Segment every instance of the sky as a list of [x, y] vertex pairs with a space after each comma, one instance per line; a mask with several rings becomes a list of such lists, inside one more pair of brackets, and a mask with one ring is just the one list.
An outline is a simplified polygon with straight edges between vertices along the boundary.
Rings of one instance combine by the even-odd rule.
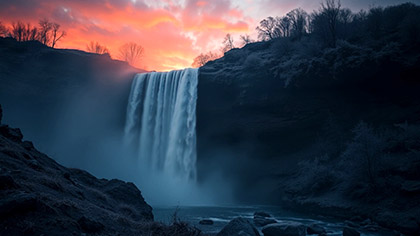
[[[87, 45], [91, 41], [95, 41], [109, 48], [112, 58], [118, 58], [119, 48], [125, 43], [134, 42], [143, 46], [145, 50], [143, 59], [134, 66], [148, 70], [165, 71], [190, 67], [195, 57], [201, 53], [205, 53], [209, 51], [218, 52], [221, 47], [224, 36], [228, 33], [232, 34], [235, 40], [239, 45], [239, 35], [248, 34], [253, 38], [257, 38], [255, 28], [262, 19], [269, 16], [281, 16], [294, 9], [300, 7], [311, 12], [319, 7], [321, 0], [176, 0], [172, 1], [166, 0], [0, 0], [0, 21], [7, 25], [18, 20], [36, 25], [40, 19], [47, 18], [60, 24], [67, 34], [58, 44], [57, 48], [68, 48], [85, 50]], [[409, 0], [342, 0], [342, 5], [356, 11], [374, 6], [382, 6], [403, 3]], [[420, 4], [420, 0], [410, 0], [414, 3]]]

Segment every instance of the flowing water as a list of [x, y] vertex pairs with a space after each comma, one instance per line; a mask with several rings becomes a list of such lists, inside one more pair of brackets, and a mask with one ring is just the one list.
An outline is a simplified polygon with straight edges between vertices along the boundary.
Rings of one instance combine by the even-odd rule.
[[[326, 229], [328, 236], [342, 236], [342, 231], [345, 224], [343, 221], [317, 216], [311, 216], [299, 214], [285, 210], [280, 207], [274, 206], [245, 206], [241, 207], [235, 206], [216, 207], [212, 206], [207, 207], [187, 206], [182, 207], [154, 207], [153, 212], [156, 221], [159, 221], [168, 224], [172, 223], [174, 214], [176, 211], [176, 215], [179, 220], [187, 222], [191, 225], [197, 227], [205, 233], [210, 235], [218, 233], [229, 221], [237, 217], [243, 217], [253, 221], [253, 214], [258, 211], [268, 212], [273, 218], [279, 222], [299, 222], [305, 225], [309, 225], [313, 223], [317, 224]], [[392, 232], [381, 230], [377, 232], [370, 232], [362, 229], [358, 229], [362, 236], [386, 236], [394, 235]], [[213, 220], [214, 224], [212, 225], [200, 225], [199, 220], [208, 219]], [[261, 228], [256, 229], [261, 230]]]
[[185, 70], [166, 72], [156, 72], [140, 74], [136, 75], [133, 82], [128, 103], [125, 133], [125, 141], [128, 147], [133, 149], [139, 165], [152, 172], [162, 172], [171, 178], [182, 179], [186, 181], [195, 180], [196, 176], [196, 109], [198, 74], [198, 69], [185, 69]]

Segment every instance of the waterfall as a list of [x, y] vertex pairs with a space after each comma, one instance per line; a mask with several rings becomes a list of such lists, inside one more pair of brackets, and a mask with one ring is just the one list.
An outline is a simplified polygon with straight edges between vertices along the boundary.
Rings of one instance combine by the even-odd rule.
[[152, 171], [160, 171], [172, 177], [191, 180], [195, 180], [196, 176], [196, 109], [198, 74], [198, 69], [185, 69], [178, 71], [145, 73], [136, 75], [132, 84], [127, 110], [125, 130], [125, 142], [134, 152], [135, 158], [143, 168]]

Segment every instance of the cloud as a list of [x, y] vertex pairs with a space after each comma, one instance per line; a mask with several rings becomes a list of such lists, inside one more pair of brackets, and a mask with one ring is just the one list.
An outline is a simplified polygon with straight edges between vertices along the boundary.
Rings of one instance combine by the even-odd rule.
[[[260, 20], [268, 16], [280, 16], [295, 8], [300, 7], [308, 11], [318, 8], [320, 1], [304, 0], [74, 0], [70, 1], [66, 0], [0, 0], [0, 22], [10, 23], [20, 20], [36, 24], [42, 18], [46, 17], [60, 24], [69, 33], [57, 46], [64, 48], [74, 48], [84, 50], [89, 41], [96, 41], [108, 47], [115, 58], [118, 54], [118, 48], [126, 42], [137, 42], [145, 48], [145, 56], [142, 62], [136, 66], [152, 70], [168, 70], [190, 66], [195, 56], [203, 52], [218, 50], [226, 33], [230, 33], [237, 39], [240, 34], [250, 33], [255, 39], [255, 28]], [[374, 5], [385, 5], [403, 2], [407, 0], [342, 0], [343, 6], [356, 10]]]
[[84, 50], [89, 41], [97, 41], [110, 49], [112, 56], [116, 57], [120, 46], [127, 42], [137, 42], [145, 48], [145, 56], [138, 66], [152, 70], [168, 70], [190, 66], [195, 56], [205, 50], [215, 49], [214, 42], [208, 42], [208, 38], [220, 41], [227, 32], [235, 32], [240, 33], [249, 31], [249, 25], [244, 19], [241, 10], [233, 6], [229, 0], [197, 0], [175, 1], [162, 0], [158, 1], [126, 0], [75, 0], [71, 1], [61, 0], [39, 0], [30, 1], [22, 0], [10, 1], [0, 0], [0, 9], [1, 21], [9, 23], [20, 20], [37, 24], [38, 20], [45, 17], [61, 24], [67, 32], [67, 36], [57, 46], [64, 48], [75, 48]]

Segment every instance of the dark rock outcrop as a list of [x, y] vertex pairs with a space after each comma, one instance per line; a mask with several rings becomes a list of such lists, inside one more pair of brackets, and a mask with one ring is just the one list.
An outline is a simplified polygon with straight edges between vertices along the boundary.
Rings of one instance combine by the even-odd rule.
[[134, 184], [116, 180], [98, 179], [83, 170], [65, 168], [35, 149], [32, 143], [27, 141], [22, 142], [22, 135], [19, 129], [15, 129], [2, 125], [0, 131], [0, 235], [68, 235], [75, 234], [79, 235], [83, 233], [102, 235], [140, 235], [146, 229], [145, 225], [152, 224], [153, 218], [152, 209], [144, 200], [140, 192]]
[[[230, 50], [222, 58], [209, 62], [200, 69], [197, 109], [197, 150], [199, 158], [198, 168], [205, 170], [212, 161], [220, 156], [216, 167], [235, 183], [232, 189], [237, 198], [246, 202], [258, 202], [267, 201], [275, 204], [290, 205], [290, 209], [331, 216], [345, 220], [357, 215], [371, 218], [380, 226], [411, 235], [420, 235], [419, 215], [420, 177], [417, 171], [411, 171], [418, 167], [419, 137], [408, 133], [419, 133], [420, 99], [420, 47], [391, 36], [386, 44], [381, 40], [368, 43], [364, 40], [339, 42], [335, 48], [322, 48], [313, 54], [317, 40], [309, 35], [302, 40], [279, 39], [249, 44], [240, 49]], [[348, 143], [353, 142], [355, 127], [362, 121], [366, 122], [374, 131], [402, 129], [410, 138], [406, 140], [395, 135], [387, 138], [386, 149], [378, 155], [375, 174], [378, 183], [366, 184], [367, 174], [357, 171], [342, 176], [347, 170], [346, 166], [355, 166], [366, 161], [355, 160], [358, 155], [348, 154]], [[387, 8], [386, 12], [400, 12], [402, 18], [412, 11], [420, 13], [420, 6], [401, 5]], [[347, 163], [344, 157], [346, 153], [351, 157]], [[407, 128], [395, 126], [403, 123], [407, 124]], [[346, 163], [341, 168], [337, 168], [339, 163]], [[378, 157], [387, 155], [387, 160]]]
[[254, 224], [259, 227], [262, 227], [270, 224], [277, 223], [277, 221], [276, 220], [269, 218], [258, 217], [254, 218]]
[[327, 232], [326, 232], [325, 228], [324, 228], [321, 226], [317, 224], [311, 224], [307, 226], [307, 234], [310, 235], [326, 235]]
[[271, 224], [264, 227], [263, 227], [262, 231], [264, 235], [265, 236], [277, 236], [281, 235], [286, 236], [305, 236], [306, 234], [306, 228], [303, 224], [295, 222], [283, 222], [281, 223]]
[[343, 236], [360, 236], [360, 233], [356, 230], [354, 228], [348, 227], [344, 227], [343, 230]]
[[208, 219], [204, 219], [202, 220], [201, 221], [200, 219], [199, 224], [204, 225], [213, 225], [214, 224], [213, 220]]
[[271, 217], [271, 215], [265, 212], [255, 212], [254, 214], [254, 218], [259, 217], [267, 218]]
[[[0, 38], [0, 103], [5, 114], [2, 122], [21, 129], [26, 138], [34, 142], [39, 150], [51, 156], [62, 164], [74, 166], [74, 163], [79, 163], [94, 158], [91, 151], [101, 138], [108, 135], [98, 132], [106, 130], [119, 132], [124, 125], [126, 108], [132, 80], [135, 74], [145, 71], [129, 66], [126, 62], [113, 60], [107, 55], [102, 55], [75, 50], [50, 48], [38, 42], [18, 42], [11, 38]], [[85, 139], [91, 139], [97, 142], [88, 145], [84, 145]], [[75, 150], [80, 150], [79, 154], [73, 155]], [[88, 168], [86, 166], [80, 165], [76, 167]]]
[[275, 219], [271, 218], [270, 219], [271, 215], [265, 212], [255, 212], [254, 215], [254, 219], [253, 217], [254, 224], [258, 227], [262, 227], [269, 224], [277, 223], [277, 221]]
[[253, 226], [251, 222], [244, 218], [239, 217], [230, 221], [217, 235], [218, 236], [260, 236], [260, 235], [257, 229]]

